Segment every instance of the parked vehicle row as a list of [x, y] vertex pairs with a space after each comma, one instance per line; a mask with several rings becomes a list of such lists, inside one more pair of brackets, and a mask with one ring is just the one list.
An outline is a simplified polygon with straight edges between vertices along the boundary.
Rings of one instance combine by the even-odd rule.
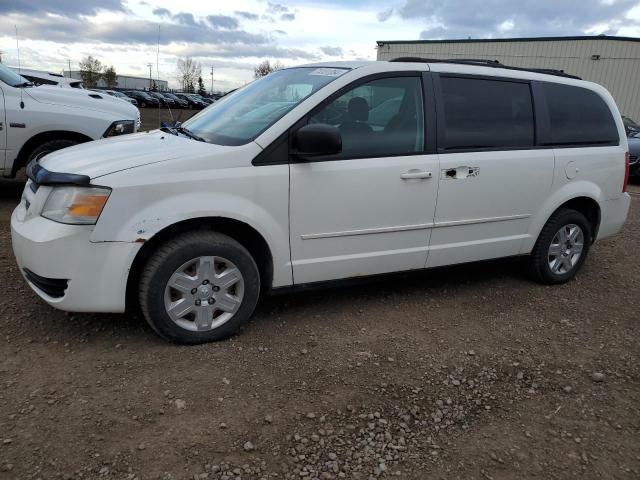
[[116, 96], [134, 100], [140, 108], [153, 107], [188, 109], [202, 109], [214, 102], [214, 100], [194, 94], [163, 92], [132, 90], [123, 91], [105, 90], [94, 90], [100, 92], [104, 92], [110, 95]]
[[279, 70], [232, 93], [179, 126], [92, 143], [56, 152], [30, 164], [24, 196], [11, 218], [13, 249], [21, 272], [34, 292], [57, 309], [87, 312], [122, 312], [138, 305], [154, 330], [167, 340], [191, 344], [227, 338], [251, 318], [261, 293], [347, 279], [520, 255], [525, 257], [533, 279], [545, 284], [561, 284], [572, 279], [584, 263], [593, 242], [617, 233], [625, 222], [631, 201], [627, 191], [629, 156], [624, 124], [611, 95], [603, 87], [564, 74], [473, 63], [402, 59], [398, 61], [318, 64]]

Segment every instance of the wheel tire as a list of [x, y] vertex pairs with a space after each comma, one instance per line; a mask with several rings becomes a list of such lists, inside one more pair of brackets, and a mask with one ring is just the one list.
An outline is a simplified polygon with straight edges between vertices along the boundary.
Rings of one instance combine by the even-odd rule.
[[[198, 344], [225, 339], [239, 331], [244, 324], [248, 321], [254, 310], [260, 295], [260, 276], [258, 268], [251, 254], [237, 241], [226, 235], [214, 232], [198, 231], [183, 234], [166, 242], [155, 251], [147, 262], [142, 272], [139, 285], [139, 300], [141, 309], [146, 320], [158, 335], [171, 342], [183, 344]], [[211, 256], [226, 259], [239, 270], [243, 283], [243, 292], [240, 305], [235, 313], [222, 324], [210, 330], [196, 331], [184, 328], [172, 320], [165, 306], [165, 295], [172, 277], [182, 266], [201, 257]]]
[[[529, 261], [529, 271], [533, 279], [538, 282], [544, 284], [560, 284], [568, 282], [575, 276], [582, 266], [587, 257], [592, 241], [592, 236], [591, 227], [585, 216], [581, 213], [571, 209], [563, 208], [554, 213], [544, 226], [532, 251]], [[550, 253], [550, 248], [553, 241], [562, 228], [569, 225], [576, 225], [582, 230], [583, 238], [583, 245], [581, 253], [571, 268], [564, 272], [554, 273], [549, 263], [552, 256]]]
[[54, 140], [48, 141], [42, 144], [36, 148], [30, 153], [26, 163], [27, 165], [34, 160], [38, 161], [44, 156], [51, 152], [72, 146], [78, 144], [79, 142], [69, 139], [62, 139], [58, 140]]
[[140, 107], [142, 108], [146, 108], [146, 106], [147, 106], [145, 102], [144, 101], [140, 103]]

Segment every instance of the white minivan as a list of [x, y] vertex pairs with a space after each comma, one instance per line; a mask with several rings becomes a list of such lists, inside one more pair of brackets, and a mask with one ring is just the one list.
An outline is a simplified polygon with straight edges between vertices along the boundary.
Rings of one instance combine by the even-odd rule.
[[38, 86], [4, 65], [0, 63], [0, 175], [7, 177], [15, 177], [16, 173], [31, 161], [57, 150], [88, 141], [135, 132], [140, 124], [140, 114], [136, 107], [111, 96], [79, 88], [63, 88], [46, 84]]
[[19, 267], [30, 287], [50, 305], [65, 310], [84, 312], [122, 312], [138, 304], [152, 328], [167, 340], [191, 344], [226, 338], [251, 317], [261, 292], [351, 278], [519, 255], [526, 256], [534, 279], [552, 285], [570, 280], [581, 267], [593, 242], [618, 232], [626, 221], [630, 200], [626, 192], [627, 146], [622, 119], [611, 96], [603, 87], [562, 74], [462, 62], [400, 61], [317, 64], [279, 70], [234, 92], [179, 126], [76, 146], [50, 155], [28, 168], [29, 180], [11, 221], [13, 246]]

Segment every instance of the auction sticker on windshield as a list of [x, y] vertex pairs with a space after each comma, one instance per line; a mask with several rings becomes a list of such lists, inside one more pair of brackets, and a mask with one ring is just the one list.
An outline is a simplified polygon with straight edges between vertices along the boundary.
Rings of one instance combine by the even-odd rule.
[[324, 67], [322, 68], [318, 68], [312, 71], [309, 75], [317, 75], [324, 76], [337, 77], [347, 72], [347, 70], [345, 69], [333, 68], [328, 68]]

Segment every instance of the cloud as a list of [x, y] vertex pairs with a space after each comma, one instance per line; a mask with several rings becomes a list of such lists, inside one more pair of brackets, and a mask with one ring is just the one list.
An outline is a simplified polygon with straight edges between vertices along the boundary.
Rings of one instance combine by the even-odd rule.
[[291, 21], [295, 20], [295, 14], [293, 13], [285, 13], [280, 16], [280, 20], [283, 21]]
[[210, 57], [215, 51], [215, 57], [222, 58], [267, 58], [316, 61], [321, 58], [317, 55], [302, 49], [282, 47], [273, 44], [253, 45], [218, 44], [214, 46], [194, 46], [190, 45], [179, 49], [175, 49], [175, 53], [182, 56], [191, 56], [196, 58], [205, 57]]
[[285, 5], [276, 3], [268, 2], [268, 6], [267, 11], [270, 13], [274, 14], [285, 13], [289, 12], [289, 8]]
[[194, 17], [191, 13], [180, 12], [180, 13], [173, 15], [173, 17], [172, 18], [181, 24], [191, 26], [197, 26], [197, 24]]
[[332, 56], [343, 56], [344, 52], [342, 48], [338, 47], [325, 46], [323, 47], [319, 47], [319, 50], [323, 52], [325, 55]]
[[153, 14], [160, 17], [171, 17], [172, 15], [171, 11], [165, 8], [156, 8], [152, 10]]
[[508, 36], [574, 35], [587, 33], [594, 25], [622, 26], [626, 15], [637, 4], [636, 0], [603, 1], [599, 0], [538, 0], [534, 2], [515, 2], [508, 0], [404, 0], [404, 4], [395, 11], [405, 20], [421, 19], [426, 25], [421, 34], [421, 38], [490, 38], [506, 34], [504, 27], [509, 25]]
[[[88, 22], [84, 19], [46, 15], [35, 17], [31, 15], [14, 15], [0, 16], [0, 31], [12, 31], [14, 24], [18, 26], [21, 37], [36, 40], [45, 38], [49, 41], [68, 44], [97, 42], [115, 45], [128, 45], [135, 46], [156, 44], [158, 40], [158, 23], [139, 19], [116, 21]], [[270, 43], [272, 39], [267, 35], [247, 32], [242, 30], [213, 29], [208, 23], [196, 20], [191, 14], [181, 13], [173, 16], [178, 23], [161, 22], [160, 43], [164, 45], [176, 42], [184, 42], [194, 44], [259, 45]]]
[[33, 14], [46, 13], [68, 16], [90, 15], [96, 13], [100, 10], [117, 11], [127, 11], [122, 0], [22, 0], [8, 1], [4, 0], [0, 2], [0, 14], [21, 13]]
[[381, 22], [386, 22], [392, 15], [394, 11], [393, 7], [388, 9], [386, 10], [378, 13], [377, 15], [377, 19]]
[[259, 19], [259, 15], [257, 14], [245, 11], [236, 11], [233, 13], [237, 16], [247, 20], [255, 21]]
[[232, 17], [224, 15], [210, 15], [206, 17], [209, 22], [214, 28], [227, 29], [231, 30], [238, 29], [239, 25], [238, 20]]

